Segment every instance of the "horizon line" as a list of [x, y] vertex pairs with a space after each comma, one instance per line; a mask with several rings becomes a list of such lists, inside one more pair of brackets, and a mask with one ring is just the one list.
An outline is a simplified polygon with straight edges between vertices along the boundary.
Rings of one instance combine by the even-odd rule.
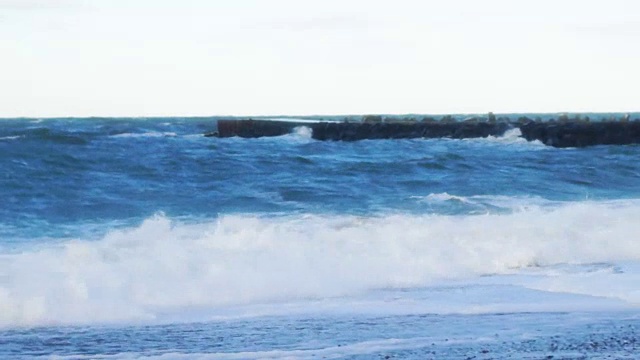
[[72, 115], [50, 116], [0, 116], [0, 120], [31, 119], [81, 119], [104, 118], [131, 119], [175, 118], [280, 118], [306, 118], [329, 117], [353, 117], [376, 116], [391, 116], [395, 117], [410, 116], [458, 116], [485, 115], [492, 114], [497, 116], [502, 115], [571, 115], [593, 114], [595, 115], [602, 114], [640, 114], [640, 110], [634, 111], [547, 111], [541, 112], [527, 111], [505, 112], [494, 112], [490, 111], [482, 112], [459, 112], [409, 113], [374, 113], [318, 114], [280, 114], [244, 115], [222, 114], [215, 115], [211, 114], [207, 115]]

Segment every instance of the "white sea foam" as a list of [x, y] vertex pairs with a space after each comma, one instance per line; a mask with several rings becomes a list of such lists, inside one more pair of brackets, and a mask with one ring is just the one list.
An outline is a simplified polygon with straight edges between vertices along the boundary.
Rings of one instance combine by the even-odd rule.
[[19, 135], [17, 136], [10, 136], [0, 137], [0, 141], [5, 140], [15, 140], [20, 138], [23, 137]]
[[293, 134], [300, 137], [309, 139], [312, 138], [313, 131], [310, 127], [304, 126], [298, 126], [300, 127], [295, 127], [293, 130]]
[[130, 138], [151, 137], [175, 137], [178, 135], [174, 132], [162, 132], [150, 131], [152, 132], [138, 133], [125, 133], [113, 135], [112, 137], [119, 138]]
[[469, 202], [469, 198], [461, 196], [451, 195], [446, 192], [442, 193], [432, 193], [428, 195], [425, 197], [418, 197], [428, 202], [436, 202], [457, 201], [467, 203]]
[[[533, 207], [523, 211], [500, 215], [455, 216], [429, 215], [395, 215], [371, 217], [305, 215], [281, 217], [230, 215], [198, 224], [182, 224], [160, 215], [150, 218], [136, 228], [112, 232], [99, 241], [70, 240], [62, 243], [0, 255], [0, 326], [148, 321], [162, 321], [163, 317], [177, 318], [196, 309], [215, 309], [246, 304], [302, 303], [338, 297], [364, 297], [381, 290], [402, 293], [409, 289], [447, 289], [443, 285], [464, 281], [466, 290], [474, 284], [490, 286], [500, 285], [533, 289], [537, 291], [600, 296], [630, 303], [640, 303], [640, 294], [637, 290], [640, 268], [634, 265], [640, 260], [640, 244], [636, 235], [640, 232], [640, 200], [583, 202], [548, 208]], [[620, 272], [583, 271], [557, 274], [557, 264], [595, 264], [629, 264]], [[513, 311], [508, 299], [492, 304], [465, 303], [463, 295], [458, 312], [500, 311], [500, 306]], [[526, 301], [521, 301], [519, 310], [527, 311]], [[349, 309], [357, 309], [359, 301], [352, 301]], [[532, 275], [531, 269], [549, 269]], [[419, 307], [419, 296], [410, 300]]]
[[464, 141], [479, 142], [485, 142], [501, 144], [510, 144], [525, 145], [530, 148], [532, 147], [536, 148], [545, 149], [549, 148], [541, 142], [539, 140], [529, 141], [522, 137], [522, 131], [518, 128], [514, 128], [506, 131], [503, 135], [499, 136], [489, 136], [485, 138], [473, 138], [463, 139]]
[[[564, 202], [550, 200], [534, 196], [521, 196], [487, 195], [479, 195], [465, 196], [455, 195], [444, 192], [442, 193], [432, 193], [425, 196], [412, 196], [411, 198], [420, 202], [436, 204], [440, 203], [455, 202], [463, 203], [468, 205], [481, 206], [489, 206], [514, 211], [526, 211], [531, 209], [535, 209], [557, 207], [563, 206]], [[600, 202], [603, 205], [607, 202]]]
[[[522, 138], [522, 131], [518, 128], [508, 129], [502, 136], [491, 136], [487, 138], [489, 139], [500, 142], [513, 143], [528, 143], [527, 139]], [[541, 142], [540, 145], [544, 145]]]
[[[280, 142], [284, 141], [291, 144], [305, 144], [314, 141], [312, 137], [313, 131], [311, 127], [305, 126], [298, 126], [293, 128], [290, 133], [281, 136], [269, 137], [269, 136], [256, 139], [259, 141], [266, 142]], [[236, 138], [240, 141], [244, 139], [242, 139]]]

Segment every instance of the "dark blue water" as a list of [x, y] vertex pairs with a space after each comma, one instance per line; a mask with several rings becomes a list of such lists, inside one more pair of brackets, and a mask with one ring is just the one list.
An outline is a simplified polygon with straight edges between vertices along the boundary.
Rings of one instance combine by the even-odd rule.
[[134, 223], [159, 212], [178, 218], [210, 218], [222, 214], [242, 212], [273, 213], [305, 212], [367, 214], [391, 210], [418, 213], [430, 211], [430, 205], [416, 201], [412, 197], [446, 192], [461, 196], [484, 195], [529, 196], [565, 201], [591, 199], [634, 198], [640, 194], [640, 146], [601, 147], [561, 150], [528, 143], [507, 144], [503, 141], [472, 140], [460, 141], [444, 139], [343, 142], [317, 142], [297, 136], [256, 139], [206, 139], [200, 135], [212, 127], [213, 120], [195, 119], [61, 119], [57, 120], [3, 120], [0, 130], [0, 193], [4, 205], [0, 208], [0, 236], [7, 238], [74, 235], [73, 227], [81, 224]]
[[[68, 358], [99, 358], [110, 354], [120, 358], [190, 358], [194, 353], [203, 358], [383, 358], [389, 354], [403, 358], [453, 358], [512, 354], [520, 358], [558, 354], [567, 359], [602, 352], [577, 345], [592, 341], [608, 345], [620, 359], [636, 352], [638, 295], [633, 290], [640, 276], [637, 216], [640, 212], [640, 146], [599, 146], [581, 149], [556, 149], [521, 139], [515, 131], [498, 138], [460, 140], [432, 139], [323, 142], [312, 140], [304, 128], [286, 136], [260, 139], [206, 138], [202, 135], [215, 127], [213, 118], [93, 119], [4, 119], [0, 123], [0, 328], [0, 357], [11, 358], [58, 355]], [[607, 322], [608, 316], [621, 319], [616, 325]], [[607, 316], [582, 315], [604, 310]], [[575, 335], [555, 339], [567, 331]]]

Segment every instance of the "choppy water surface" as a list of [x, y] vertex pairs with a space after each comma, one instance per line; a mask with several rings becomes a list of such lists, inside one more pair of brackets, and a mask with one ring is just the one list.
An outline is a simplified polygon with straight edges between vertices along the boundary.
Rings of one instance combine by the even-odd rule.
[[607, 355], [634, 358], [640, 299], [640, 146], [600, 146], [582, 149], [557, 149], [522, 140], [514, 130], [498, 138], [462, 140], [438, 139], [315, 142], [304, 129], [287, 136], [261, 139], [205, 138], [201, 134], [213, 128], [213, 119], [27, 119], [0, 121], [0, 357], [215, 359], [274, 358], [499, 358], [590, 357]]

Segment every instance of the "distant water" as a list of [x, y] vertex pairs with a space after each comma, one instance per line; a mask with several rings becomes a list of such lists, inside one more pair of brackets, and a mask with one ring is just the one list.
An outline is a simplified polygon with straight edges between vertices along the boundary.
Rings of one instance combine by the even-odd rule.
[[305, 127], [283, 137], [252, 139], [202, 137], [215, 126], [213, 119], [95, 119], [4, 119], [0, 125], [0, 358], [112, 359], [379, 358], [546, 358], [581, 358], [608, 355], [618, 358], [634, 358], [640, 351], [640, 146], [599, 146], [581, 149], [557, 149], [520, 139], [516, 129], [496, 138], [459, 140], [443, 139], [379, 140], [352, 142], [318, 142]]

